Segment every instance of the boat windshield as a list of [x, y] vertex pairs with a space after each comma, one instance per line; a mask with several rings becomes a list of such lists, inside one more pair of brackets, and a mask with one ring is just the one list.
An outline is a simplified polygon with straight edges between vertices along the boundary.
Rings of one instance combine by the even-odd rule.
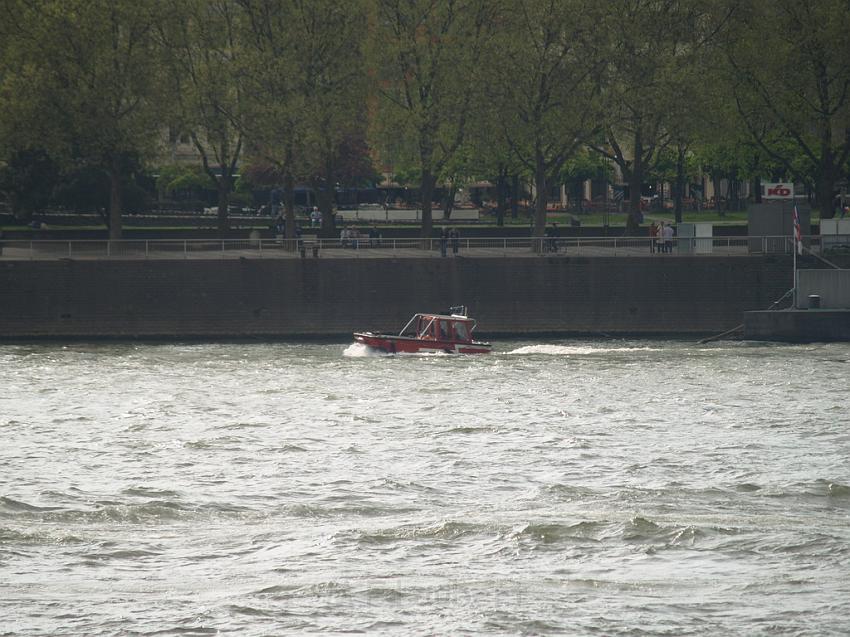
[[425, 317], [421, 317], [417, 326], [417, 335], [419, 338], [432, 339], [436, 339], [435, 333], [436, 329], [434, 325], [435, 321], [433, 317]]
[[420, 314], [415, 314], [399, 333], [399, 336], [409, 336], [418, 337], [427, 329], [429, 318]]
[[455, 335], [458, 340], [463, 340], [465, 341], [470, 339], [468, 328], [466, 322], [457, 321], [454, 323]]

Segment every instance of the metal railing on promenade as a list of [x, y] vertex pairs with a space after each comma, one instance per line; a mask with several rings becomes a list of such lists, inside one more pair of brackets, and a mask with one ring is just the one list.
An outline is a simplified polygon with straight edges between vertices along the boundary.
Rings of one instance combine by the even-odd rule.
[[[34, 260], [67, 259], [81, 260], [128, 259], [299, 258], [372, 258], [435, 257], [461, 255], [481, 257], [544, 257], [567, 256], [631, 257], [640, 256], [742, 256], [766, 254], [791, 254], [792, 242], [788, 236], [754, 236], [699, 238], [675, 238], [667, 242], [654, 241], [647, 237], [527, 237], [438, 239], [381, 239], [375, 238], [327, 239], [305, 236], [300, 239], [152, 240], [0, 240], [0, 259]], [[827, 243], [818, 235], [804, 237], [805, 246], [816, 255], [822, 253], [824, 245], [835, 248], [837, 238], [845, 249], [850, 249], [850, 236], [830, 236]]]

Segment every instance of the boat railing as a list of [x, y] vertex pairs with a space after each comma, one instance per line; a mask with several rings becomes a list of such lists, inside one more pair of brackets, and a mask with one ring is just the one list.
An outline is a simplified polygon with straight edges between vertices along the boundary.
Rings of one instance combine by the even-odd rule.
[[[469, 237], [452, 240], [406, 238], [398, 239], [354, 239], [343, 242], [337, 239], [307, 238], [289, 240], [276, 238], [218, 239], [30, 240], [0, 239], [0, 260], [28, 260], [70, 259], [77, 260], [120, 259], [187, 259], [270, 258], [312, 259], [317, 258], [382, 258], [423, 257], [446, 258], [467, 255], [479, 257], [566, 256], [632, 257], [639, 256], [745, 256], [775, 254], [791, 254], [793, 244], [787, 235], [755, 236], [677, 237], [665, 242], [643, 237]], [[809, 252], [820, 255], [835, 252], [850, 253], [850, 235], [812, 235], [802, 238]]]

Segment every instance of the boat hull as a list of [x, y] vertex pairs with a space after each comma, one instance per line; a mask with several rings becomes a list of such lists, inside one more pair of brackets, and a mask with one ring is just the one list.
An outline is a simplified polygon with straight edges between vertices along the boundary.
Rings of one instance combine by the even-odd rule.
[[391, 354], [398, 353], [437, 353], [460, 354], [481, 354], [490, 353], [492, 346], [488, 343], [473, 341], [446, 341], [397, 336], [367, 332], [365, 333], [353, 333], [356, 341], [376, 350]]

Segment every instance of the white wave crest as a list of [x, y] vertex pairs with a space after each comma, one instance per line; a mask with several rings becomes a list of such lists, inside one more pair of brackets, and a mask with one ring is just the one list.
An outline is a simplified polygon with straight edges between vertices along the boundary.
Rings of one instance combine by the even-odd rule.
[[525, 346], [507, 352], [507, 354], [526, 355], [534, 354], [553, 355], [603, 355], [612, 353], [635, 352], [660, 351], [660, 348], [642, 347], [605, 347], [583, 346], [569, 346], [541, 344]]
[[362, 343], [355, 342], [348, 346], [343, 352], [343, 356], [359, 358], [360, 357], [375, 357], [388, 356], [389, 354], [374, 348], [372, 348]]
[[370, 347], [364, 344], [355, 342], [348, 346], [343, 352], [343, 356], [350, 357], [383, 357], [387, 356], [410, 357], [445, 357], [456, 356], [456, 354], [442, 351], [402, 352], [393, 353], [389, 353], [379, 349]]

